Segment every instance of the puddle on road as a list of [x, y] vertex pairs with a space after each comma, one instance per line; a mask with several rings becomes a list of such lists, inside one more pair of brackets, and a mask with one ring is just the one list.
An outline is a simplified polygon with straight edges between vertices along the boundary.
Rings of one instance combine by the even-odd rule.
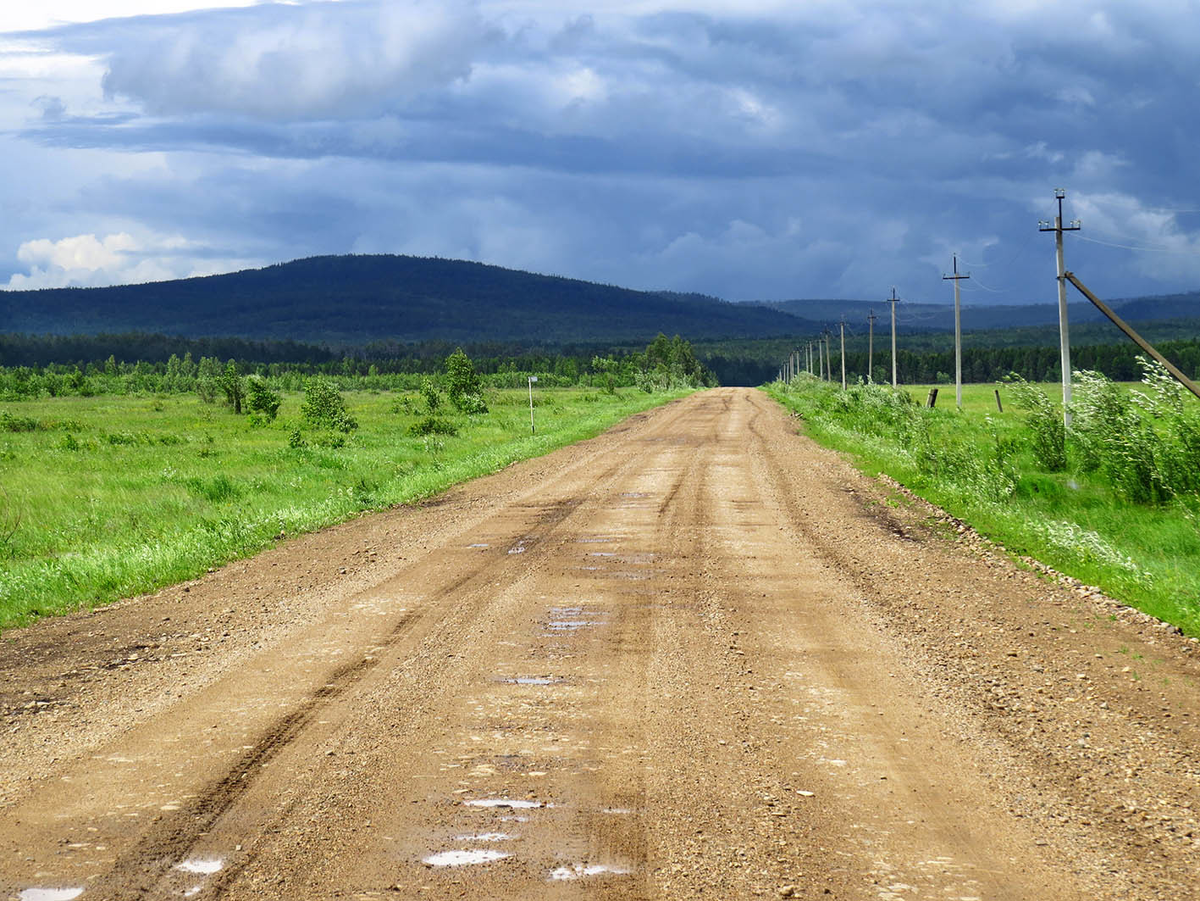
[[516, 837], [508, 833], [500, 832], [489, 832], [473, 835], [459, 835], [454, 837], [454, 841], [471, 842], [494, 842], [510, 840]]
[[223, 860], [216, 858], [190, 858], [176, 865], [175, 869], [192, 874], [207, 875], [211, 875], [220, 871], [223, 867]]
[[508, 853], [494, 850], [478, 849], [441, 852], [424, 858], [422, 862], [431, 867], [451, 867], [482, 864], [509, 857]]
[[468, 545], [468, 548], [475, 549], [486, 549], [490, 547], [490, 545], [486, 543], [475, 543]]
[[544, 686], [559, 684], [563, 681], [560, 677], [522, 676], [502, 678], [500, 681], [509, 684], [525, 685]]
[[612, 543], [616, 541], [617, 539], [613, 537], [586, 537], [577, 539], [577, 543], [586, 544], [595, 544]]
[[590, 877], [609, 875], [630, 875], [632, 871], [624, 867], [602, 864], [576, 864], [557, 868], [550, 873], [550, 881], [564, 881]]
[[615, 557], [618, 555], [614, 552], [589, 552], [589, 556], [600, 557]]
[[649, 497], [650, 495], [644, 492], [622, 492], [620, 496], [624, 498], [629, 498], [640, 499]]
[[464, 805], [473, 807], [488, 808], [531, 809], [541, 808], [545, 806], [542, 802], [516, 799], [516, 800], [491, 798], [493, 799], [478, 799], [463, 801]]
[[18, 898], [22, 901], [71, 901], [83, 894], [84, 888], [79, 887], [75, 888], [28, 888], [19, 893]]

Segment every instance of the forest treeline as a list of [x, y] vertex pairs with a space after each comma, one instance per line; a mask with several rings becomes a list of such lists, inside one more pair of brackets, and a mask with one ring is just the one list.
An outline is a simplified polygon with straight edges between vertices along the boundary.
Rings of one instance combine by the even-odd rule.
[[[372, 345], [350, 354], [293, 342], [252, 342], [239, 339], [182, 339], [140, 335], [65, 337], [0, 336], [0, 400], [53, 396], [198, 392], [206, 400], [220, 396], [223, 382], [231, 376], [258, 376], [276, 390], [299, 391], [314, 376], [322, 376], [345, 388], [365, 390], [418, 390], [427, 378], [440, 379], [456, 346], [438, 342], [425, 344], [402, 355], [388, 356], [398, 348], [385, 344]], [[489, 387], [525, 387], [529, 375], [537, 375], [542, 386], [587, 386], [613, 390], [619, 387], [637, 387], [647, 391], [717, 385], [717, 377], [698, 360], [690, 343], [680, 337], [669, 338], [661, 334], [642, 350], [614, 349], [589, 354], [540, 351], [487, 354], [488, 346], [470, 347], [473, 369]], [[110, 350], [108, 357], [98, 357], [101, 350]], [[13, 365], [18, 358], [32, 361]]]
[[[202, 359], [215, 360], [222, 368], [231, 359], [244, 371], [296, 383], [313, 374], [364, 380], [379, 388], [412, 387], [425, 375], [439, 374], [444, 361], [458, 345], [443, 340], [408, 344], [385, 340], [347, 349], [290, 341], [255, 341], [238, 338], [195, 338], [131, 333], [120, 335], [57, 336], [0, 335], [0, 395], [14, 396], [36, 381], [42, 394], [52, 390], [77, 391], [83, 377], [94, 393], [193, 389]], [[634, 385], [636, 373], [653, 370], [661, 362], [653, 357], [648, 364], [645, 347], [598, 344], [535, 346], [498, 342], [463, 344], [478, 372], [494, 385], [521, 385], [522, 374], [537, 374], [549, 384], [603, 384], [611, 374], [620, 386]], [[787, 353], [806, 344], [789, 338], [683, 342], [665, 364], [704, 384], [757, 385], [774, 380]], [[964, 347], [963, 378], [969, 382], [995, 382], [1014, 371], [1033, 382], [1059, 379], [1059, 351], [1056, 345], [1039, 346]], [[1129, 342], [1078, 345], [1072, 349], [1073, 368], [1098, 371], [1117, 381], [1138, 379], [1137, 348]], [[953, 350], [902, 349], [898, 353], [898, 378], [907, 384], [953, 381]], [[1200, 339], [1164, 340], [1156, 345], [1188, 375], [1200, 376]], [[887, 341], [876, 340], [874, 381], [890, 382], [892, 365]], [[847, 351], [847, 373], [850, 381], [866, 376], [868, 354], [865, 349]], [[841, 379], [836, 339], [832, 344], [834, 377]]]

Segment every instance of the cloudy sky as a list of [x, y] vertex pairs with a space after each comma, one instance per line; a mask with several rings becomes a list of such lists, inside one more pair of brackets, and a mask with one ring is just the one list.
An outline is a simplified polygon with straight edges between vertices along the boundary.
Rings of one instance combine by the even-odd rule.
[[0, 9], [0, 287], [117, 284], [227, 271], [318, 254], [388, 252], [461, 258], [629, 286], [706, 292], [731, 299], [884, 298], [892, 285], [908, 300], [950, 301], [950, 285], [940, 279], [956, 250], [973, 277], [964, 286], [968, 303], [1054, 300], [1053, 240], [1036, 223], [1054, 214], [1053, 188], [1067, 189], [1067, 218], [1082, 218], [1083, 230], [1068, 236], [1067, 265], [1103, 297], [1200, 290], [1200, 0], [980, 0], [973, 4], [892, 0], [417, 0], [266, 3], [231, 0], [216, 8], [194, 0], [51, 0]]

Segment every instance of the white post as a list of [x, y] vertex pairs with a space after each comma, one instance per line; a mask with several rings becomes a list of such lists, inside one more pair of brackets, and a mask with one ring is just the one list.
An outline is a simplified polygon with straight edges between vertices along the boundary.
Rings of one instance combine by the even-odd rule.
[[534, 409], [532, 389], [533, 384], [538, 381], [538, 376], [529, 376], [528, 379], [531, 428], [531, 435], [535, 435], [536, 433], [534, 417]]

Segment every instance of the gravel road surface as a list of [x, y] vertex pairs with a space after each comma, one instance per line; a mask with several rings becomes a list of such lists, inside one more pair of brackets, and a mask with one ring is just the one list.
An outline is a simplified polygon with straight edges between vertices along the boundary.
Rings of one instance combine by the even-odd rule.
[[716, 388], [635, 417], [597, 438], [463, 486], [425, 505], [386, 512], [293, 540], [183, 586], [0, 636], [0, 899], [522, 898], [1171, 899], [1200, 898], [1200, 655], [1194, 642], [1083, 587], [1053, 582], [1010, 559], [893, 487], [865, 477], [797, 433], [798, 424], [759, 391]]

